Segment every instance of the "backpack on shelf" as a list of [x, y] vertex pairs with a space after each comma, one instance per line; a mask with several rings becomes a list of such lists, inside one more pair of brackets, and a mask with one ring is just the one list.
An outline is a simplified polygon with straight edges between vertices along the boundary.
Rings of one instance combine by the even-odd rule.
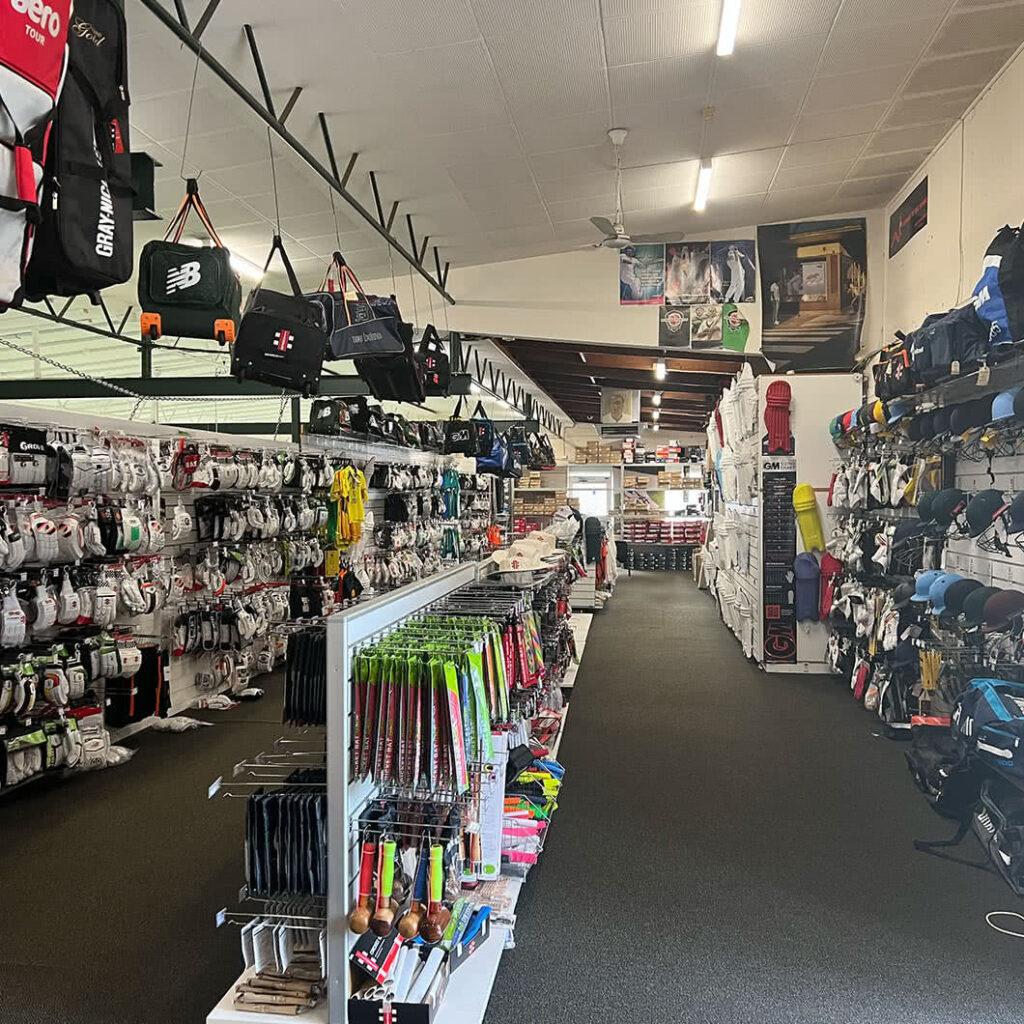
[[973, 292], [974, 308], [988, 330], [988, 347], [992, 348], [1024, 339], [1024, 235], [1022, 229], [1005, 225], [996, 235], [986, 250], [983, 262], [983, 273]]
[[26, 268], [30, 258], [40, 214], [43, 173], [53, 115], [63, 87], [68, 59], [67, 35], [71, 18], [72, 0], [51, 0], [44, 15], [20, 0], [0, 5], [0, 308], [21, 302]]
[[268, 269], [275, 253], [280, 253], [292, 290], [290, 295], [257, 285], [250, 295], [240, 321], [237, 339], [232, 349], [231, 372], [238, 380], [249, 379], [300, 392], [310, 398], [318, 389], [327, 340], [322, 308], [304, 297], [280, 237], [275, 235], [264, 269]]
[[[163, 334], [196, 338], [214, 338], [222, 344], [235, 341], [240, 314], [242, 288], [240, 279], [231, 266], [229, 250], [223, 245], [213, 226], [200, 196], [196, 179], [187, 180], [186, 194], [163, 239], [147, 242], [140, 255], [138, 288], [142, 336], [155, 340]], [[180, 240], [189, 214], [193, 209], [215, 244], [211, 246], [181, 244]]]
[[876, 394], [880, 400], [885, 401], [912, 393], [914, 384], [908, 347], [905, 343], [906, 336], [901, 332], [896, 332], [896, 342], [888, 346], [882, 351], [879, 361], [872, 368]]
[[116, 0], [76, 0], [68, 45], [68, 70], [55, 115], [45, 166], [40, 225], [26, 275], [25, 293], [29, 299], [40, 300], [48, 295], [93, 295], [103, 288], [130, 280], [134, 270], [131, 160], [129, 147], [127, 33], [124, 15]]

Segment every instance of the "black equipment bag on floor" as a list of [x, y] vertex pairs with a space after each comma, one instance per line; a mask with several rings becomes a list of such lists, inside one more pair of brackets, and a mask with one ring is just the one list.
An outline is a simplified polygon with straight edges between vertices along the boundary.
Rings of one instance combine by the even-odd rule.
[[268, 269], [275, 252], [280, 253], [294, 294], [288, 295], [263, 287], [256, 287], [249, 297], [239, 325], [238, 337], [232, 350], [231, 372], [238, 380], [249, 379], [301, 392], [308, 397], [317, 392], [327, 341], [322, 308], [304, 297], [280, 237], [275, 235], [264, 269]]
[[948, 727], [913, 724], [911, 731], [911, 748], [904, 754], [916, 785], [926, 796], [933, 809], [941, 816], [962, 821], [978, 801], [981, 781], [981, 774], [970, 758], [964, 756]]
[[1024, 793], [1008, 780], [998, 776], [984, 780], [980, 793], [980, 804], [975, 810], [971, 824], [977, 837], [1001, 876], [1018, 896], [1024, 896]]
[[[143, 247], [139, 264], [138, 296], [142, 311], [141, 324], [143, 337], [157, 338], [164, 335], [217, 339], [222, 344], [234, 341], [240, 317], [242, 286], [230, 263], [230, 254], [217, 235], [200, 196], [196, 179], [189, 178], [185, 196], [163, 239], [150, 241]], [[189, 214], [193, 209], [214, 242], [214, 247], [181, 244], [180, 240]]]
[[124, 15], [116, 0], [76, 0], [69, 40], [69, 66], [55, 116], [46, 162], [41, 219], [26, 277], [26, 297], [37, 301], [48, 295], [94, 294], [103, 288], [130, 280], [134, 269], [131, 160], [129, 147], [127, 37]]

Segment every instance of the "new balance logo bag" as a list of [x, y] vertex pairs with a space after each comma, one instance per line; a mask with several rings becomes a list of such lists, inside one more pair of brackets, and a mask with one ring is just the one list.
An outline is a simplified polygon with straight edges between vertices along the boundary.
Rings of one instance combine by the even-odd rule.
[[265, 267], [266, 271], [276, 251], [280, 253], [293, 293], [289, 295], [258, 286], [250, 295], [239, 325], [238, 335], [232, 350], [231, 370], [238, 380], [250, 379], [301, 392], [308, 397], [317, 392], [327, 341], [322, 308], [304, 297], [279, 236], [275, 236]]
[[39, 218], [39, 203], [42, 193], [43, 166], [53, 112], [63, 85], [67, 63], [67, 37], [71, 14], [71, 0], [54, 0], [44, 3], [34, 0], [1, 0], [0, 5], [0, 308], [20, 301], [23, 280]]
[[[149, 241], [143, 248], [139, 264], [138, 296], [141, 309], [141, 332], [144, 337], [159, 338], [161, 334], [199, 338], [215, 338], [223, 343], [234, 341], [240, 316], [241, 281], [230, 265], [230, 251], [222, 245], [202, 202], [195, 179], [188, 179], [186, 195], [162, 240]], [[190, 210], [194, 209], [215, 244], [211, 247], [181, 244], [180, 240]]]
[[[26, 278], [26, 296], [36, 301], [51, 295], [91, 294], [106, 287], [129, 280], [134, 270], [131, 173], [129, 144], [126, 30], [124, 15], [115, 0], [75, 0], [68, 41], [68, 72], [55, 115], [46, 162], [40, 224]], [[33, 9], [41, 0], [29, 0]]]

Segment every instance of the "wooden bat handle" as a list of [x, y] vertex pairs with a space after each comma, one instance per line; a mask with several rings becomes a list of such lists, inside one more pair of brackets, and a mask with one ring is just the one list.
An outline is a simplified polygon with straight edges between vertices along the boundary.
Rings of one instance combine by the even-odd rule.
[[363, 934], [368, 930], [371, 918], [371, 894], [376, 853], [376, 843], [367, 840], [363, 845], [361, 854], [360, 869], [359, 892], [357, 904], [349, 916], [348, 922], [350, 930], [357, 934]]

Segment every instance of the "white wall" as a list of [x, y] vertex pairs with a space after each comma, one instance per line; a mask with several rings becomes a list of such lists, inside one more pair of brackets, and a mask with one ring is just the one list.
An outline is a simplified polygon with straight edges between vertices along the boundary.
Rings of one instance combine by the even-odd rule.
[[[408, 316], [416, 306], [421, 323], [426, 309], [438, 325], [463, 332], [497, 336], [648, 346], [657, 345], [659, 306], [620, 306], [618, 291], [618, 252], [590, 247], [580, 250], [492, 264], [452, 268], [447, 285], [457, 304], [443, 309], [446, 304], [439, 300], [429, 309], [428, 285], [403, 274], [395, 283], [401, 307]], [[876, 348], [880, 344], [886, 246], [886, 221], [881, 210], [853, 212], [867, 218], [868, 244], [868, 298], [862, 346]], [[756, 227], [747, 225], [717, 232], [693, 232], [690, 237], [709, 241], [756, 237]], [[741, 305], [751, 324], [748, 352], [760, 352], [761, 307], [759, 302]], [[391, 278], [364, 283], [368, 292], [391, 292]]]
[[929, 196], [928, 224], [887, 265], [882, 341], [888, 341], [896, 329], [907, 331], [916, 328], [927, 314], [967, 303], [981, 273], [984, 250], [1003, 224], [1019, 225], [1024, 217], [1024, 135], [1020, 128], [1024, 110], [1024, 50], [1015, 54], [887, 207], [886, 218], [927, 173]]

